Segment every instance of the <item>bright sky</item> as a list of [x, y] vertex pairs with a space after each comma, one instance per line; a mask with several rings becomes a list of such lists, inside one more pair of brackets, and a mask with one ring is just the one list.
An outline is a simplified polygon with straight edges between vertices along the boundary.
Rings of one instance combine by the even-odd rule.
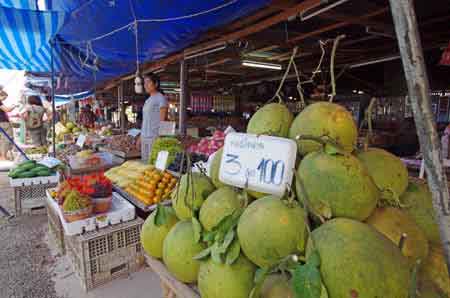
[[4, 86], [5, 91], [7, 92], [9, 96], [5, 101], [6, 105], [10, 105], [14, 103], [17, 103], [20, 98], [20, 93], [24, 86], [25, 80], [24, 71], [9, 70], [0, 69], [0, 85]]

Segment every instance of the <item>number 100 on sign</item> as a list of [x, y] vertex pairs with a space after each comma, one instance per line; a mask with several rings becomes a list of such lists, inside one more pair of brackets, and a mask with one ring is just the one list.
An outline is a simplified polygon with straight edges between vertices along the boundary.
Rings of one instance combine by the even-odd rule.
[[287, 187], [291, 185], [297, 150], [296, 144], [293, 140], [282, 138], [266, 136], [258, 136], [250, 134], [238, 133], [229, 133], [226, 138], [221, 163], [219, 178], [223, 183], [260, 192], [281, 196], [285, 193]]

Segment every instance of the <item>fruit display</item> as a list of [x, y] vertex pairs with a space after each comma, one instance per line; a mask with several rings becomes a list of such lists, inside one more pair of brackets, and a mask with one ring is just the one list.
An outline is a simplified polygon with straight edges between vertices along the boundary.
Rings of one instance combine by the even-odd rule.
[[165, 238], [163, 246], [163, 260], [170, 272], [179, 280], [183, 282], [190, 283], [196, 281], [200, 266], [200, 261], [193, 258], [205, 248], [194, 240], [194, 229], [192, 223], [189, 221], [180, 221], [174, 225]]
[[247, 133], [259, 135], [268, 135], [282, 137], [287, 137], [293, 120], [293, 115], [285, 105], [280, 103], [272, 103], [266, 105], [258, 110], [253, 116], [250, 120], [247, 127]]
[[[146, 253], [151, 256], [156, 258], [161, 259], [163, 255], [163, 247], [164, 241], [167, 235], [171, 229], [178, 221], [173, 210], [169, 207], [165, 206], [158, 206], [157, 210], [150, 215], [145, 221], [142, 227], [141, 233], [140, 235], [141, 243]], [[165, 216], [164, 222], [159, 222], [159, 218]]]
[[141, 151], [140, 144], [140, 137], [134, 137], [130, 135], [115, 135], [110, 138], [107, 142], [107, 147], [113, 150], [114, 150], [126, 153], [136, 152], [140, 152]]
[[9, 172], [8, 176], [13, 179], [29, 178], [40, 177], [45, 177], [55, 175], [55, 171], [43, 165], [37, 163], [37, 162], [33, 160], [29, 160], [21, 163], [16, 167]]
[[212, 154], [218, 150], [223, 147], [225, 138], [225, 133], [219, 130], [216, 130], [211, 137], [202, 138], [199, 142], [188, 147], [188, 152], [207, 156], [208, 157]]
[[[320, 298], [373, 298], [377, 297], [398, 298], [410, 298], [413, 292], [417, 297], [450, 298], [449, 280], [430, 191], [425, 182], [409, 178], [399, 158], [384, 150], [370, 147], [360, 150], [356, 149], [357, 129], [351, 114], [340, 105], [327, 102], [317, 102], [308, 106], [293, 120], [288, 110], [281, 104], [271, 104], [264, 107], [250, 119], [248, 133], [265, 134], [294, 139], [298, 146], [295, 174], [291, 183], [294, 187], [282, 197], [264, 194], [223, 184], [218, 180], [222, 151], [218, 151], [212, 162], [208, 177], [201, 173], [192, 173], [188, 168], [171, 194], [173, 209], [155, 211], [141, 235], [141, 241], [150, 255], [160, 259], [162, 242], [162, 259], [169, 272], [181, 282], [196, 283], [202, 298], [242, 297], [263, 298], [290, 298], [297, 297]], [[148, 244], [155, 238], [155, 248]]]
[[346, 152], [352, 152], [356, 146], [357, 138], [357, 128], [352, 116], [344, 107], [333, 103], [325, 102], [318, 102], [308, 106], [295, 118], [289, 131], [289, 138], [293, 139], [297, 141], [299, 153], [302, 155], [321, 149], [321, 145], [315, 141], [309, 140], [296, 140], [298, 136], [328, 137], [338, 143]]
[[182, 220], [186, 220], [192, 217], [193, 212], [198, 211], [203, 203], [207, 198], [215, 189], [209, 178], [199, 173], [193, 173], [190, 175], [185, 173], [181, 178], [171, 196], [173, 207], [178, 218]]
[[[73, 192], [84, 198], [88, 198], [92, 204], [94, 213], [104, 213], [109, 211], [112, 201], [112, 183], [102, 172], [96, 173], [79, 177], [78, 176], [65, 179], [64, 181], [60, 183], [56, 191], [54, 198], [62, 206], [64, 211], [74, 211], [72, 210], [66, 210], [65, 207], [66, 201]], [[74, 204], [78, 202], [77, 201], [67, 204]]]
[[40, 147], [29, 148], [25, 149], [25, 153], [28, 155], [41, 154], [47, 154], [48, 152], [48, 148], [45, 146], [38, 146]]
[[399, 198], [405, 191], [408, 185], [408, 171], [405, 165], [401, 160], [401, 159], [383, 149], [375, 148], [368, 148], [370, 149], [364, 150], [357, 154], [358, 159], [365, 165], [378, 188], [382, 191], [382, 199], [386, 200], [389, 205], [399, 204]]
[[153, 166], [148, 165], [143, 163], [139, 161], [135, 161], [127, 161], [121, 165], [113, 168], [105, 172], [105, 176], [113, 182], [113, 183], [121, 188], [125, 188], [131, 183], [138, 179], [144, 172], [144, 171], [153, 169]]
[[169, 173], [160, 171], [155, 168], [146, 170], [135, 181], [131, 183], [126, 186], [125, 191], [139, 201], [146, 205], [150, 205], [159, 203], [170, 198], [170, 194], [175, 187], [178, 181], [176, 177]]
[[61, 142], [64, 141], [64, 137], [65, 135], [81, 133], [82, 129], [72, 122], [68, 122], [64, 125], [63, 123], [59, 122], [55, 125], [55, 127], [56, 137], [57, 141]]
[[57, 149], [57, 158], [66, 164], [69, 164], [69, 161], [70, 157], [75, 155], [80, 150], [79, 147], [74, 144], [66, 145], [63, 144], [60, 148]]
[[177, 153], [183, 152], [183, 148], [181, 142], [177, 139], [173, 137], [158, 137], [154, 142], [152, 145], [152, 150], [150, 155], [149, 162], [153, 166], [156, 162], [157, 158], [160, 151], [167, 151], [169, 152], [169, 156], [167, 161], [167, 165], [169, 165], [173, 162], [175, 158]]
[[82, 194], [76, 190], [70, 190], [67, 194], [65, 198], [64, 202], [62, 206], [63, 214], [64, 217], [67, 222], [71, 222], [88, 218], [92, 215], [93, 209], [93, 204], [92, 199], [88, 196]]

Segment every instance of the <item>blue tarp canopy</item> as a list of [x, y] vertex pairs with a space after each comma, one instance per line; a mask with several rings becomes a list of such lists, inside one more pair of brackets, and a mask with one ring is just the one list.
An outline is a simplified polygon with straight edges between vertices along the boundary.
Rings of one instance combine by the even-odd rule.
[[[168, 1], [116, 0], [56, 0], [48, 1], [48, 11], [41, 12], [31, 9], [16, 9], [5, 6], [6, 0], [0, 0], [0, 14], [5, 11], [9, 17], [0, 16], [0, 36], [4, 35], [3, 31], [11, 31], [7, 38], [0, 39], [0, 67], [45, 72], [49, 72], [49, 40], [54, 37], [56, 44], [56, 55], [55, 64], [58, 74], [69, 79], [68, 90], [63, 91], [70, 93], [92, 89], [95, 82], [100, 82], [135, 71], [137, 56], [141, 63], [157, 60], [187, 47], [197, 40], [201, 34], [213, 28], [222, 26], [255, 11], [268, 4], [270, 0], [220, 0], [198, 1], [174, 0]], [[51, 25], [51, 30], [43, 30], [42, 22]], [[138, 40], [136, 52], [136, 31]], [[21, 48], [18, 43], [24, 44]], [[10, 46], [5, 47], [9, 42]]]

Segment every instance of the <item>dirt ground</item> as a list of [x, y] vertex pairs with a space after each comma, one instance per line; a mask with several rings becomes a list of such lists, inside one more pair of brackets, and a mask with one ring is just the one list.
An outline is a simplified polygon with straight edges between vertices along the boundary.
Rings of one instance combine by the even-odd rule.
[[[47, 217], [44, 210], [36, 214], [7, 218], [0, 213], [0, 298], [144, 298], [161, 298], [162, 294], [158, 276], [147, 268], [123, 278], [115, 280], [101, 287], [86, 293], [82, 288], [80, 282], [73, 269], [69, 259], [65, 256], [58, 254], [48, 234]], [[14, 216], [13, 189], [9, 187], [8, 179], [5, 172], [0, 172], [0, 205]]]

